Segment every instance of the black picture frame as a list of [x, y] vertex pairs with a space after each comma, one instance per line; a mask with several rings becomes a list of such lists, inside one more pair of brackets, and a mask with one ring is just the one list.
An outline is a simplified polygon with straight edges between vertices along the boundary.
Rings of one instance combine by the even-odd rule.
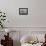
[[19, 8], [19, 15], [28, 15], [28, 8]]

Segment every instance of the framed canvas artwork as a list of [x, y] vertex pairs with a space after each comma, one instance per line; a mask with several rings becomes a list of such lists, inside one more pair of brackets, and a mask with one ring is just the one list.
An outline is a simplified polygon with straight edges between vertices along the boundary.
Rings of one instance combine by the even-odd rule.
[[19, 15], [28, 15], [28, 8], [19, 8]]

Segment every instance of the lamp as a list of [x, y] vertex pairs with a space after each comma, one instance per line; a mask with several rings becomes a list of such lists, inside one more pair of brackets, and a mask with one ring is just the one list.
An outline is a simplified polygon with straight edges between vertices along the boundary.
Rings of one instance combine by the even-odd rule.
[[5, 29], [5, 32], [8, 33], [9, 33], [9, 29]]
[[5, 31], [7, 34], [8, 37], [9, 35], [9, 29], [5, 29]]

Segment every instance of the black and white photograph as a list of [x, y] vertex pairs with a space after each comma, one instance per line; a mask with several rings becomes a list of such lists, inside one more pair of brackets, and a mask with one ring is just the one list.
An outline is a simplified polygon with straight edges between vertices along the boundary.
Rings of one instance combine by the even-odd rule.
[[28, 8], [19, 8], [19, 15], [28, 15]]

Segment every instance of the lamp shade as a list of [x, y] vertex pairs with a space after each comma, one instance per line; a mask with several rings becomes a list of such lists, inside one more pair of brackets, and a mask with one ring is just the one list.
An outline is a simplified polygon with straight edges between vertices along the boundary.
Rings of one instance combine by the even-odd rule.
[[8, 33], [10, 32], [9, 29], [5, 29], [5, 32]]

